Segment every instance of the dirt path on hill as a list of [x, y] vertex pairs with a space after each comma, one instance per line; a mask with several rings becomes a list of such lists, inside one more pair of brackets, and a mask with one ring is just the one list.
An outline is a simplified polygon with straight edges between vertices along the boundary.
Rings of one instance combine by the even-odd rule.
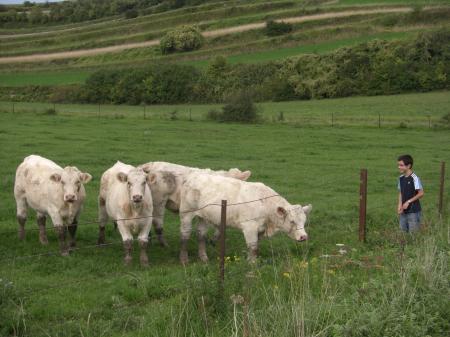
[[[156, 39], [143, 42], [131, 43], [98, 48], [86, 49], [52, 53], [44, 54], [36, 54], [19, 56], [3, 57], [0, 58], [0, 64], [24, 62], [34, 62], [90, 56], [107, 53], [117, 52], [130, 49], [155, 46], [159, 44], [159, 39]], [[285, 18], [277, 20], [292, 23], [299, 23], [311, 21], [362, 15], [388, 13], [396, 13], [409, 12], [413, 9], [409, 7], [395, 7], [393, 8], [382, 8], [362, 10], [356, 10], [326, 13], [304, 16]], [[208, 37], [216, 37], [234, 33], [242, 32], [257, 29], [265, 28], [265, 22], [259, 22], [257, 23], [247, 24], [238, 26], [214, 30], [202, 32], [203, 36]]]

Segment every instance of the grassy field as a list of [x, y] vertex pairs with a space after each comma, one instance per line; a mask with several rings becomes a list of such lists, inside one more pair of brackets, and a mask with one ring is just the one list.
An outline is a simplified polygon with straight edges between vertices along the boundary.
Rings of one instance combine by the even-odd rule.
[[[403, 122], [405, 126], [418, 127], [429, 127], [431, 122], [431, 126], [439, 125], [442, 117], [450, 112], [450, 96], [447, 91], [416, 94], [409, 94], [367, 97], [351, 97], [347, 98], [301, 101], [277, 102], [267, 102], [257, 104], [264, 121], [286, 123], [300, 126], [305, 125], [331, 125], [333, 119], [334, 126], [367, 126], [378, 127], [379, 117], [381, 118], [381, 127], [398, 127]], [[210, 110], [220, 110], [223, 105], [215, 104], [166, 105], [133, 106], [121, 105], [60, 104], [42, 103], [7, 102], [0, 102], [0, 111], [13, 112], [20, 114], [46, 114], [48, 109], [55, 109], [58, 115], [71, 116], [128, 119], [169, 120], [175, 112], [175, 118], [183, 120], [203, 121]], [[282, 112], [284, 120], [278, 120]]]
[[[0, 336], [11, 336], [254, 336], [448, 336], [448, 269], [447, 216], [441, 222], [436, 214], [440, 161], [450, 162], [450, 133], [445, 129], [353, 127], [303, 127], [300, 123], [244, 125], [206, 122], [196, 119], [211, 106], [188, 106], [175, 108], [194, 111], [195, 121], [152, 117], [143, 121], [135, 107], [105, 107], [99, 119], [93, 106], [57, 106], [58, 115], [42, 114], [45, 105], [34, 104], [20, 105], [14, 114], [7, 108], [10, 103], [1, 103], [0, 124], [0, 174], [2, 187], [0, 193]], [[245, 262], [246, 250], [242, 234], [234, 230], [228, 230], [225, 294], [223, 300], [217, 297], [217, 254], [214, 247], [207, 248], [211, 261], [207, 266], [197, 262], [195, 237], [190, 244], [191, 264], [185, 269], [178, 264], [179, 233], [177, 216], [169, 214], [165, 226], [170, 247], [151, 246], [149, 254], [151, 265], [146, 271], [139, 267], [136, 256], [132, 267], [124, 268], [119, 234], [109, 225], [106, 238], [111, 245], [101, 249], [95, 248], [97, 225], [87, 223], [97, 218], [96, 198], [101, 173], [119, 159], [130, 164], [161, 160], [202, 167], [220, 168], [237, 167], [252, 170], [252, 180], [266, 183], [293, 203], [312, 203], [314, 208], [307, 227], [311, 240], [298, 245], [282, 234], [261, 243], [259, 263], [253, 267]], [[25, 156], [32, 153], [41, 154], [63, 165], [75, 165], [93, 175], [93, 181], [86, 185], [88, 197], [77, 234], [79, 249], [66, 258], [56, 255], [33, 257], [26, 256], [57, 250], [57, 242], [48, 222], [50, 246], [39, 245], [33, 211], [27, 225], [27, 238], [23, 243], [17, 240], [14, 201], [12, 192], [15, 168]], [[448, 110], [448, 92], [431, 94], [265, 104], [265, 113], [283, 108], [289, 118], [303, 110], [318, 116], [327, 116], [330, 110], [345, 109], [365, 117], [374, 112], [393, 115], [392, 106], [400, 120], [421, 114], [425, 108], [436, 117]], [[399, 235], [396, 214], [396, 155], [411, 152], [416, 160], [415, 168], [425, 187], [423, 232], [415, 238]], [[368, 243], [357, 242], [359, 170], [362, 166], [369, 170], [368, 225]], [[170, 112], [174, 107], [156, 106], [150, 112]], [[345, 244], [340, 254], [337, 244]], [[447, 183], [445, 199], [450, 197]]]

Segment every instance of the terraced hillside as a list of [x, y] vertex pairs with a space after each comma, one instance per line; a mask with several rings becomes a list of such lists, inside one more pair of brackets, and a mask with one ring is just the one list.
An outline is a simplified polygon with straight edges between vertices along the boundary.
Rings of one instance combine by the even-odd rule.
[[[1, 29], [0, 34], [0, 86], [51, 85], [82, 83], [91, 72], [100, 68], [143, 66], [156, 62], [181, 62], [203, 67], [215, 56], [224, 54], [230, 63], [249, 63], [274, 60], [304, 53], [325, 53], [337, 48], [375, 39], [406, 39], [420, 32], [433, 30], [448, 25], [450, 14], [450, 1], [394, 1], [343, 0], [339, 1], [238, 1], [214, 2], [209, 4], [182, 8], [161, 13], [139, 16], [133, 19], [125, 19], [116, 16], [91, 22], [44, 27], [16, 29]], [[162, 55], [159, 46], [159, 40], [167, 31], [183, 24], [197, 24], [207, 40], [201, 49], [191, 52]], [[291, 22], [294, 29], [288, 34], [276, 37], [268, 37], [265, 32], [265, 22], [270, 19]]]

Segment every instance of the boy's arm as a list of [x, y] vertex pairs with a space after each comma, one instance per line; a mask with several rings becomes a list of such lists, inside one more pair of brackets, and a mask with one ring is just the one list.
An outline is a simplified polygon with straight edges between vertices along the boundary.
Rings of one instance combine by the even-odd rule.
[[423, 197], [424, 193], [423, 189], [416, 190], [417, 192], [417, 194], [412, 198], [407, 201], [409, 203], [411, 203]]
[[403, 212], [402, 203], [402, 197], [401, 192], [399, 192], [398, 197], [398, 206], [397, 210], [398, 214], [401, 214]]

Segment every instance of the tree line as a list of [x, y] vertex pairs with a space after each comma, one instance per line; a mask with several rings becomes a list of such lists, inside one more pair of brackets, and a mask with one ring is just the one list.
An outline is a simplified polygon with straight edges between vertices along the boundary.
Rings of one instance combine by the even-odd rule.
[[173, 64], [154, 64], [145, 68], [114, 70], [101, 70], [92, 74], [82, 86], [62, 99], [85, 103], [142, 104], [162, 104], [195, 102], [202, 103], [224, 102], [231, 95], [241, 90], [250, 91], [255, 101], [270, 101], [333, 98], [360, 95], [383, 95], [417, 91], [422, 92], [449, 88], [450, 72], [450, 32], [447, 28], [435, 32], [419, 34], [415, 39], [404, 41], [390, 41], [376, 40], [350, 47], [342, 48], [327, 54], [307, 54], [278, 61], [253, 64], [229, 64], [224, 57], [215, 57], [204, 70], [189, 65]]
[[111, 16], [123, 15], [127, 18], [134, 18], [141, 14], [148, 14], [162, 12], [187, 6], [191, 6], [201, 4], [206, 2], [206, 0], [79, 0], [75, 1], [49, 2], [39, 4], [29, 1], [25, 1], [23, 5], [0, 5], [0, 26], [7, 27], [12, 27], [25, 24], [34, 25], [39, 25], [51, 23], [70, 23], [81, 22], [98, 19]]

